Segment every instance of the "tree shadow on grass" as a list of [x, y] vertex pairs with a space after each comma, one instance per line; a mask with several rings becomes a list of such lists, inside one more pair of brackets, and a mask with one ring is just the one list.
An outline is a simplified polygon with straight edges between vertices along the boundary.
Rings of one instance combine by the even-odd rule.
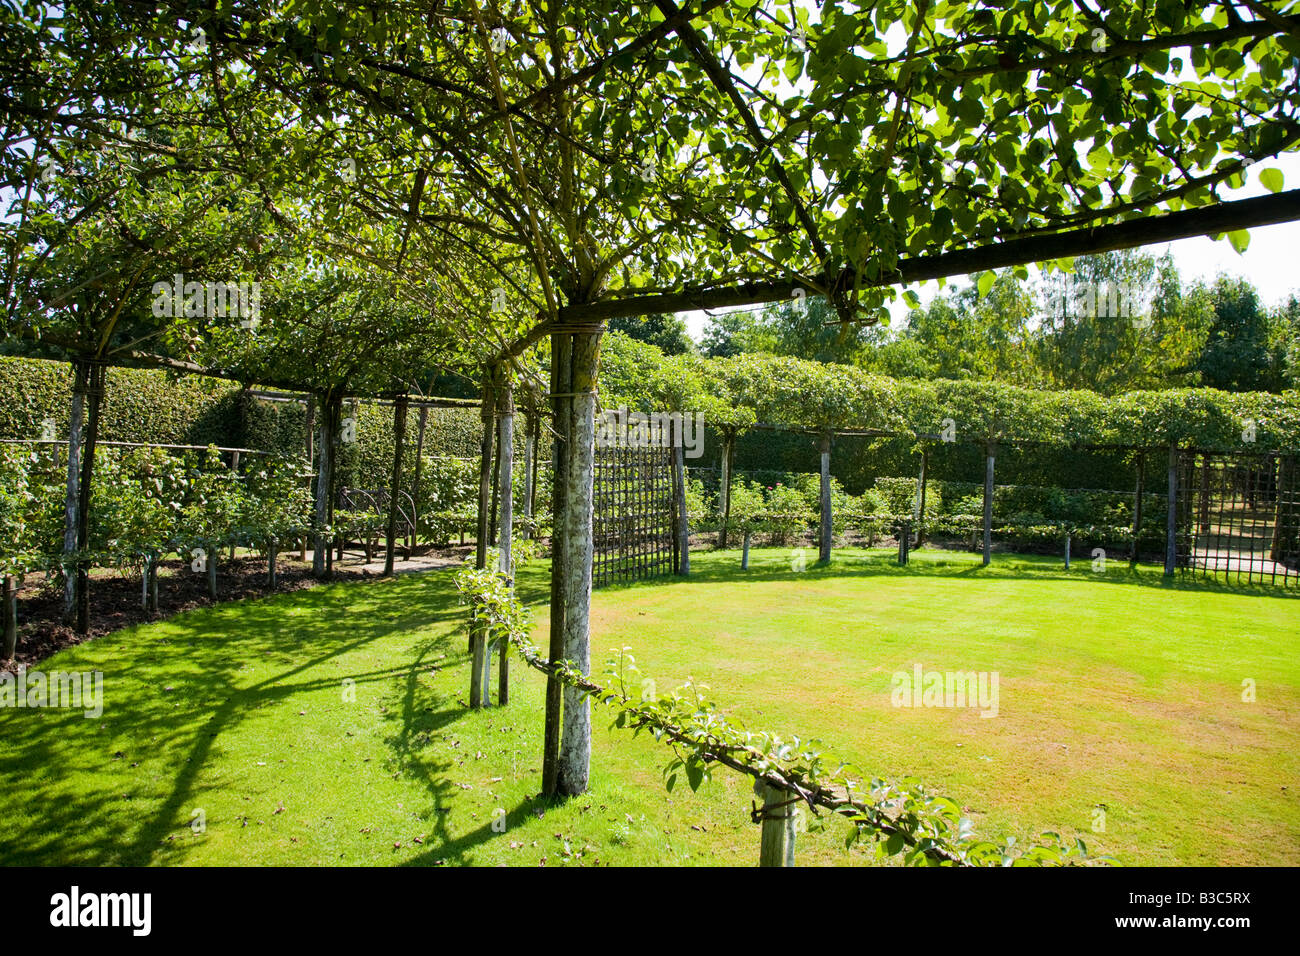
[[[452, 629], [411, 649], [413, 657], [396, 665], [350, 671], [339, 659], [399, 634], [463, 618], [450, 581], [412, 575], [391, 581], [339, 585], [193, 611], [158, 624], [129, 629], [73, 649], [43, 663], [41, 670], [103, 670], [105, 711], [101, 720], [87, 719], [77, 710], [29, 709], [0, 711], [0, 780], [10, 801], [20, 792], [24, 803], [5, 812], [12, 824], [0, 839], [0, 862], [35, 864], [141, 865], [185, 862], [186, 847], [167, 838], [188, 832], [191, 810], [212, 787], [249, 787], [248, 782], [221, 782], [237, 768], [222, 764], [224, 737], [269, 709], [290, 706], [303, 695], [343, 686], [344, 677], [359, 686], [387, 684], [405, 672], [409, 680], [435, 646], [451, 665], [464, 656]], [[427, 728], [456, 720], [458, 711], [420, 716], [420, 727]], [[445, 785], [430, 777], [435, 797], [444, 796]], [[13, 825], [19, 812], [31, 818], [27, 827]]]

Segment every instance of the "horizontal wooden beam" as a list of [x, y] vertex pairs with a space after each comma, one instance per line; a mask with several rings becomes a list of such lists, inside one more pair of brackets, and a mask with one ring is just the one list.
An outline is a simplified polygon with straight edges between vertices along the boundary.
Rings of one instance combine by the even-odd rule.
[[[1228, 202], [1104, 225], [1016, 239], [973, 248], [900, 260], [897, 271], [875, 279], [862, 279], [859, 287], [882, 287], [937, 279], [1050, 260], [1093, 254], [1285, 222], [1300, 220], [1300, 189], [1278, 194]], [[787, 301], [799, 290], [817, 292], [810, 281], [795, 279], [750, 282], [721, 288], [699, 288], [568, 305], [560, 309], [559, 324], [587, 323], [648, 314], [714, 309]], [[835, 279], [836, 288], [853, 288], [855, 276], [848, 268]]]

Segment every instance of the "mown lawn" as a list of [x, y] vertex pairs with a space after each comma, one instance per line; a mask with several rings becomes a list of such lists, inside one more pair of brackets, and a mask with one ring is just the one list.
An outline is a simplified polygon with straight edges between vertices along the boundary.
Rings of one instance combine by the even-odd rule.
[[[972, 555], [920, 553], [902, 570], [885, 553], [838, 551], [832, 567], [793, 572], [786, 551], [757, 551], [748, 574], [739, 573], [737, 553], [692, 554], [692, 579], [607, 589], [594, 598], [595, 669], [620, 646], [632, 646], [641, 670], [665, 690], [689, 676], [707, 683], [729, 714], [753, 727], [815, 737], [870, 775], [915, 776], [966, 806], [980, 833], [1028, 836], [1053, 828], [1127, 864], [1300, 863], [1300, 602], [1279, 592], [1163, 584], [1157, 569], [1064, 572], [1049, 560], [1006, 558], [983, 570]], [[352, 583], [202, 610], [101, 638], [43, 662], [41, 670], [102, 670], [106, 678], [103, 719], [57, 710], [0, 710], [0, 862], [36, 864], [751, 864], [759, 842], [744, 782], [723, 770], [697, 794], [663, 787], [664, 747], [611, 728], [598, 710], [591, 794], [556, 806], [539, 797], [542, 678], [516, 662], [509, 708], [468, 712], [464, 616], [447, 571]], [[981, 719], [978, 710], [892, 707], [890, 676], [920, 663], [928, 670], [998, 672], [999, 716]], [[801, 863], [863, 863], [867, 856], [842, 850], [843, 827], [800, 837]], [[526, 570], [520, 590], [531, 602], [545, 601], [545, 567]], [[546, 611], [539, 606], [537, 644], [546, 647]], [[1257, 700], [1242, 701], [1242, 680], [1254, 680]], [[1105, 831], [1094, 832], [1097, 807], [1105, 808]]]

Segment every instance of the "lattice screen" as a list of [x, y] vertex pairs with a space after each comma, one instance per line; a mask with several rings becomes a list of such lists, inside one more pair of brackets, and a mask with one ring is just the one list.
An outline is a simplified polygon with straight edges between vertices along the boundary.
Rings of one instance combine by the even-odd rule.
[[1179, 564], [1190, 571], [1235, 582], [1294, 585], [1300, 583], [1300, 484], [1295, 454], [1226, 454], [1184, 451], [1179, 470], [1178, 513], [1180, 532], [1178, 540]]
[[593, 587], [672, 574], [676, 568], [674, 525], [675, 515], [671, 448], [596, 447], [595, 452], [593, 535]]

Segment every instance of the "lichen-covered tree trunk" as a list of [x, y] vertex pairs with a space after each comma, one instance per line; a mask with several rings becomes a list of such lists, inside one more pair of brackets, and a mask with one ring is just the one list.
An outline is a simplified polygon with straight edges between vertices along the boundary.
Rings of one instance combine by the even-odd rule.
[[[316, 400], [314, 396], [309, 396], [306, 403], [305, 414], [305, 459], [309, 469], [313, 466], [315, 459], [314, 449], [315, 417]], [[308, 539], [305, 534], [301, 539], [300, 560], [306, 561], [307, 543]]]
[[423, 504], [421, 495], [422, 463], [423, 450], [428, 417], [428, 407], [422, 405], [419, 410], [412, 491], [413, 509], [412, 546], [418, 546], [418, 525]]
[[77, 541], [81, 447], [83, 431], [87, 367], [84, 362], [76, 362], [74, 366], [74, 383], [70, 413], [63, 549], [64, 558], [64, 589], [63, 622], [67, 625], [74, 624], [77, 604], [77, 577], [68, 557], [77, 550]]
[[524, 462], [524, 489], [523, 504], [525, 521], [521, 537], [528, 541], [532, 536], [531, 528], [534, 510], [536, 482], [537, 478], [535, 424], [537, 413], [531, 412], [525, 427]]
[[[553, 578], [553, 589], [558, 586], [563, 598], [563, 657], [585, 674], [590, 671], [590, 638], [589, 615], [592, 578], [592, 529], [596, 391], [599, 365], [600, 333], [583, 331], [573, 334], [568, 370], [566, 443], [554, 466], [564, 474], [564, 521], [558, 524], [554, 550], [562, 554], [561, 572]], [[578, 795], [588, 788], [591, 745], [590, 701], [585, 693], [568, 686], [564, 687], [559, 752], [556, 762], [555, 787], [559, 795]]]

